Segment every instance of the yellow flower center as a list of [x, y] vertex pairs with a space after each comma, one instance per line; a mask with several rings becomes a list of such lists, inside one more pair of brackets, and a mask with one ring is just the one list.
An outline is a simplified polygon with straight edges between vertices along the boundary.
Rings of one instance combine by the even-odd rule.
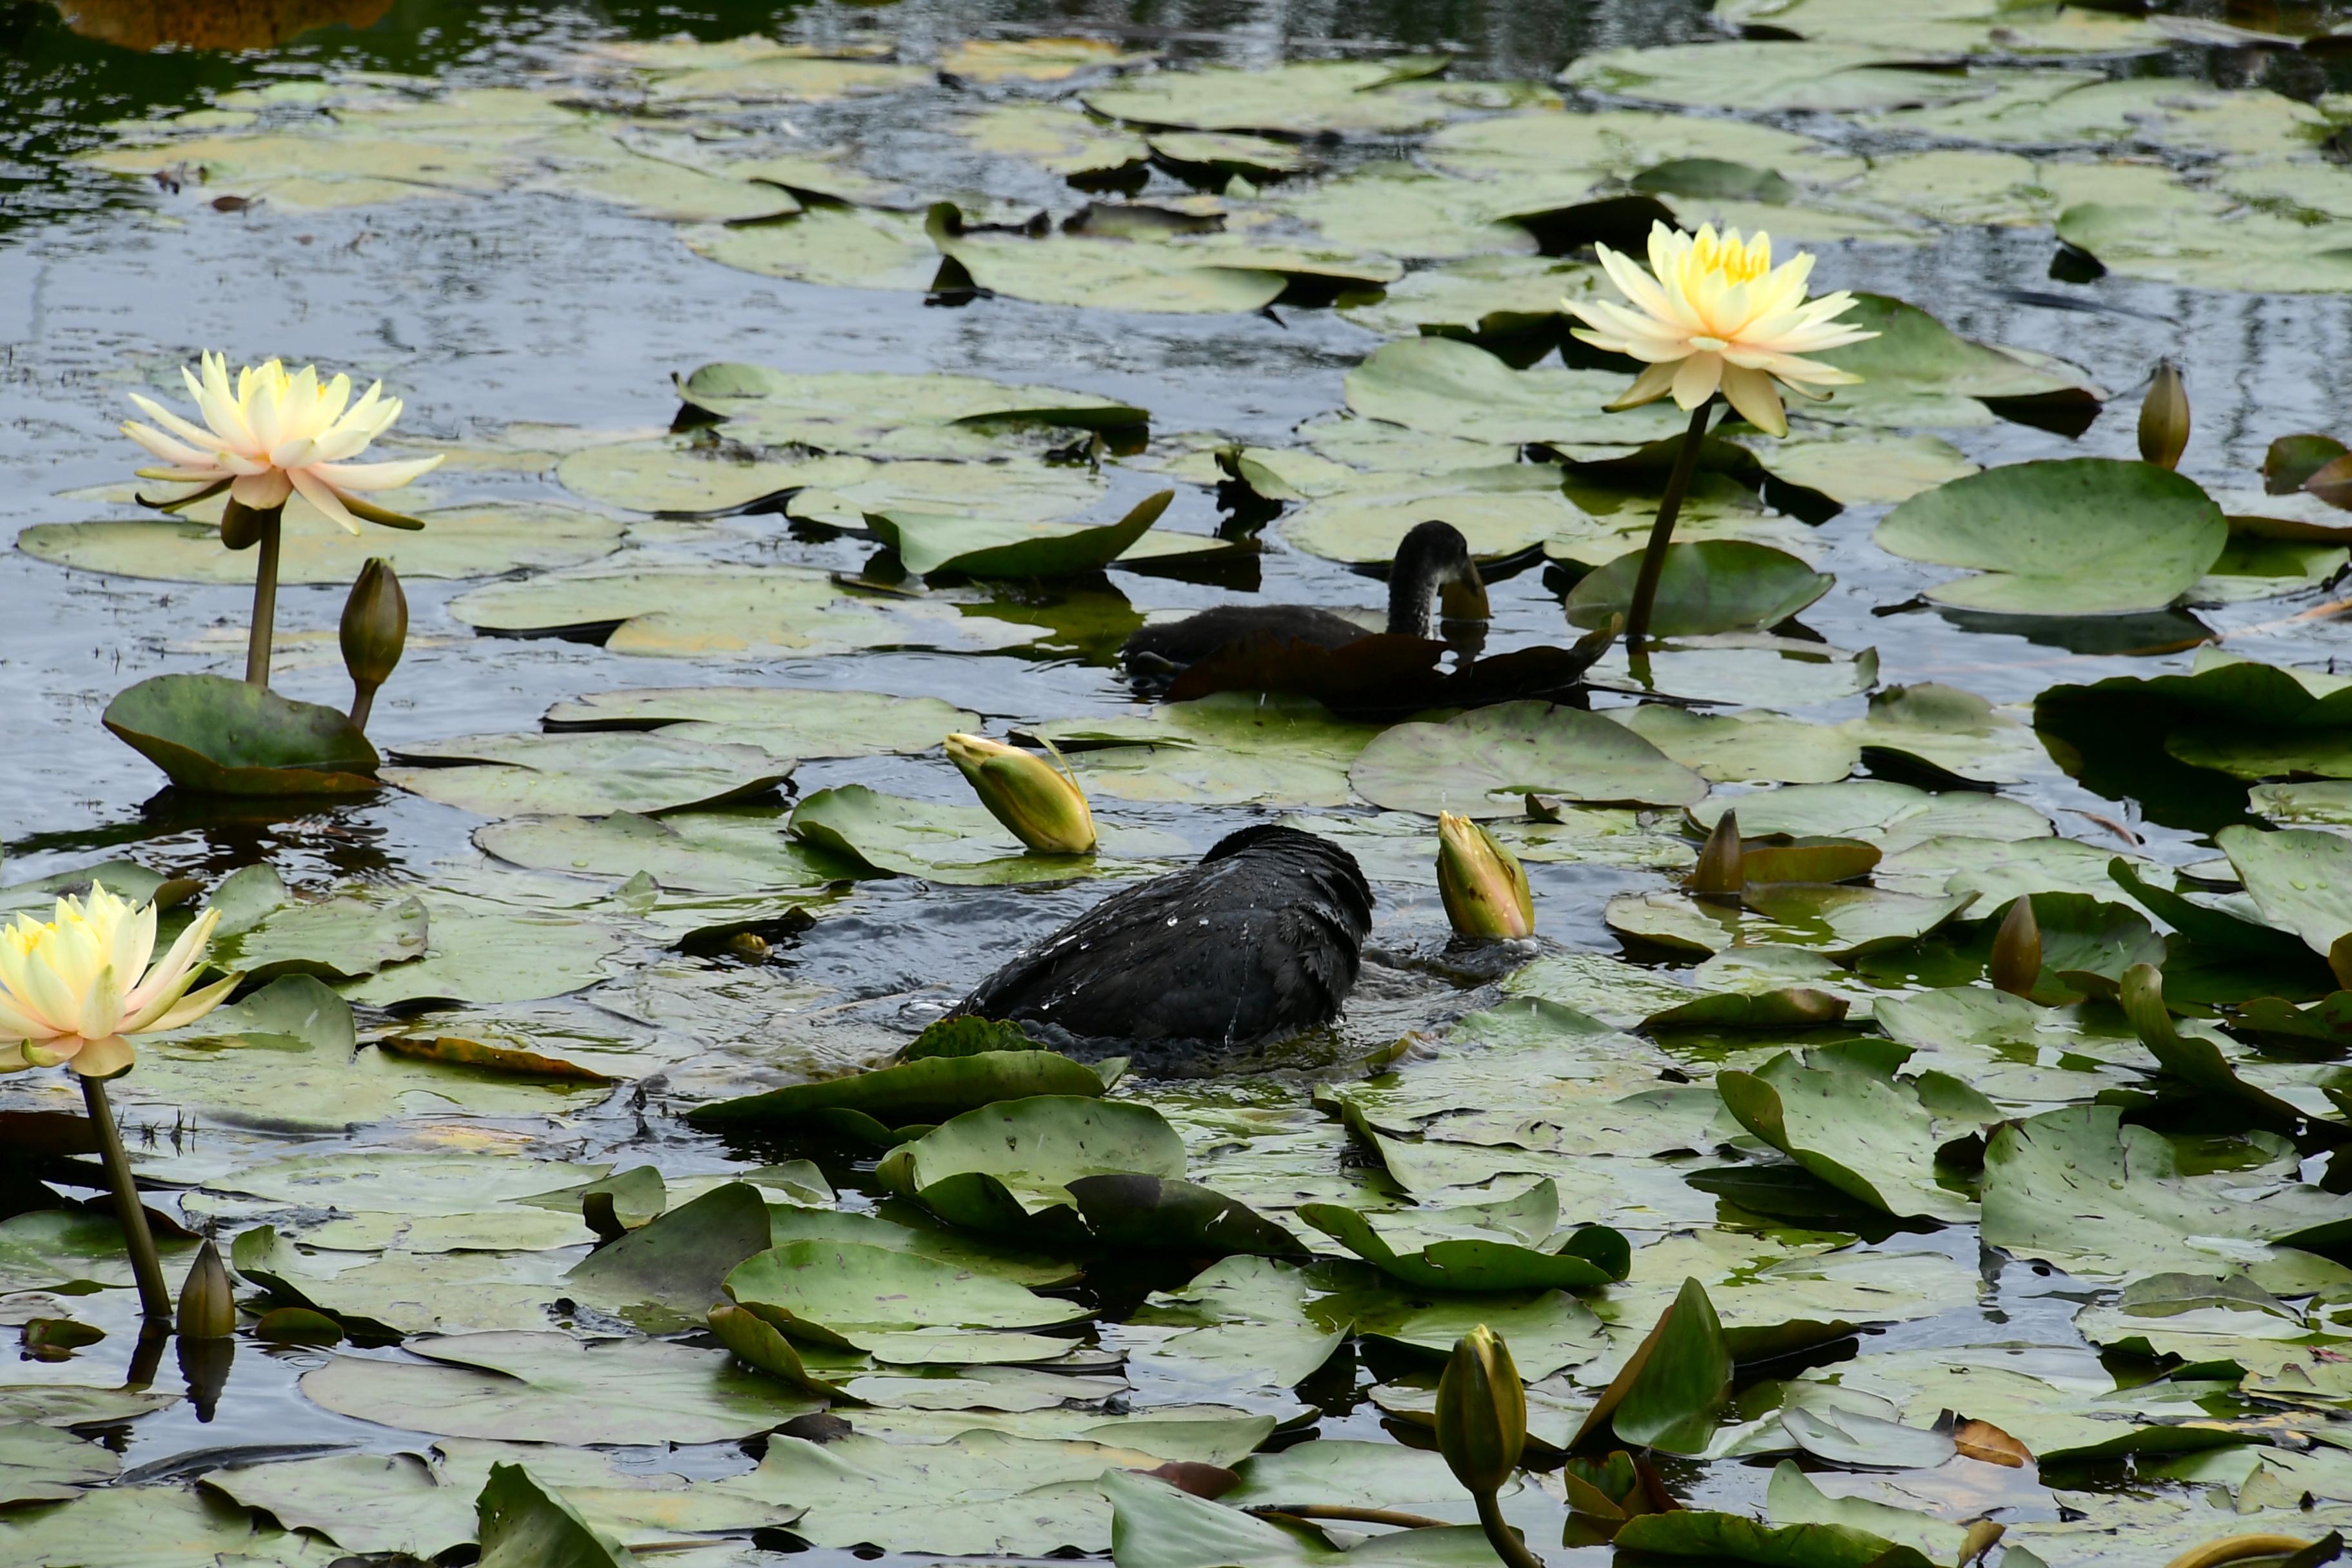
[[1695, 272], [1715, 274], [1723, 284], [1731, 285], [1751, 281], [1769, 272], [1771, 265], [1769, 237], [1761, 231], [1743, 246], [1734, 229], [1719, 238], [1708, 225], [1696, 237], [1689, 255]]

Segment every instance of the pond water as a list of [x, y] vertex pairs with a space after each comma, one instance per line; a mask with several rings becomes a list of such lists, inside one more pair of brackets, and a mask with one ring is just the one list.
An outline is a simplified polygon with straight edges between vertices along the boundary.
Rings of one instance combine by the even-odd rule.
[[[1829, 1494], [2011, 1525], [2014, 1563], [2149, 1563], [2240, 1528], [2316, 1537], [2352, 1515], [2328, 1362], [2352, 1274], [2315, 1252], [2266, 1246], [2298, 1226], [2147, 1216], [2243, 1172], [2222, 1206], [2349, 1205], [2309, 1127], [2186, 1112], [2120, 1013], [2095, 1003], [2006, 1034], [1981, 1015], [1887, 1024], [1975, 1097], [1923, 1110], [1912, 1079], [1829, 1094], [1823, 1159], [1927, 1171], [1937, 1145], [2104, 1094], [2163, 1130], [2187, 1173], [2073, 1213], [2045, 1183], [2011, 1200], [2005, 1250], [1984, 1241], [1971, 1150], [1940, 1196], [1780, 1223], [1682, 1180], [1710, 1165], [1793, 1169], [1729, 1112], [1635, 1092], [1699, 1091], [1854, 1028], [1616, 1032], [1696, 993], [1811, 982], [1859, 1003], [1980, 983], [1985, 919], [2020, 892], [2105, 895], [2106, 854], [2319, 949], [2339, 888], [2319, 868], [2279, 876], [2316, 913], [2212, 835], [2256, 780], [2352, 777], [2322, 746], [2237, 772], [2186, 768], [2147, 740], [2178, 721], [2117, 691], [2041, 744], [2033, 700], [2053, 687], [2186, 673], [2221, 650], [2331, 673], [2351, 648], [2341, 549], [2242, 531], [2146, 608], [2024, 617], [1938, 604], [1951, 571], [1874, 542], [1891, 503], [1971, 470], [2059, 458], [2136, 459], [2139, 394], [2160, 359], [2181, 365], [2195, 416], [2179, 471], [2223, 508], [2323, 526], [2309, 497], [2258, 499], [2275, 437], [2338, 426], [2352, 389], [2352, 54], [2306, 45], [2345, 18], [2321, 5], [2160, 6], [2157, 16], [1937, 3], [1916, 39], [1842, 2], [467, 6], [425, 0], [240, 9], [0, 2], [0, 880], [15, 885], [118, 858], [208, 887], [259, 864], [289, 890], [246, 945], [275, 962], [312, 957], [352, 1005], [357, 1055], [290, 1024], [153, 1046], [115, 1093], [161, 1212], [225, 1245], [267, 1223], [281, 1239], [240, 1257], [250, 1305], [310, 1302], [397, 1331], [330, 1352], [245, 1331], [216, 1399], [165, 1350], [156, 1392], [71, 1426], [120, 1466], [0, 1516], [0, 1542], [89, 1543], [93, 1562], [321, 1561], [467, 1535], [402, 1534], [415, 1474], [293, 1462], [444, 1447], [428, 1492], [520, 1456], [588, 1516], [667, 1560], [1036, 1558], [1110, 1547], [1093, 1473], [1053, 1473], [1080, 1494], [1001, 1500], [1061, 1458], [960, 1435], [1097, 1442], [1164, 1460], [1295, 1452], [1310, 1439], [1423, 1448], [1432, 1352], [1475, 1320], [1360, 1304], [1355, 1336], [1293, 1380], [1249, 1374], [1252, 1343], [1171, 1350], [1165, 1300], [1214, 1252], [1103, 1258], [1048, 1300], [1083, 1302], [1068, 1395], [961, 1384], [915, 1394], [851, 1352], [870, 1405], [841, 1411], [854, 1429], [970, 1455], [970, 1471], [778, 1472], [756, 1504], [689, 1500], [785, 1441], [647, 1368], [600, 1373], [537, 1363], [523, 1416], [418, 1352], [415, 1335], [544, 1331], [643, 1344], [625, 1303], [562, 1278], [590, 1237], [517, 1200], [656, 1166], [675, 1208], [712, 1177], [789, 1165], [770, 1202], [909, 1218], [877, 1151], [801, 1131], [710, 1130], [689, 1107], [879, 1064], [1023, 946], [1117, 882], [972, 870], [969, 790], [933, 743], [821, 697], [765, 737], [772, 755], [805, 758], [775, 793], [614, 835], [614, 805], [684, 806], [718, 794], [675, 782], [678, 751], [648, 753], [632, 796], [598, 792], [605, 761], [452, 784], [434, 767], [358, 801], [274, 805], [166, 789], [100, 716], [121, 689], [154, 675], [243, 670], [251, 560], [51, 526], [138, 521], [118, 431], [139, 392], [178, 399], [178, 366], [220, 350], [379, 378], [407, 401], [385, 455], [452, 454], [393, 505], [454, 509], [486, 532], [472, 564], [423, 570], [384, 531], [317, 545], [279, 599], [275, 689], [341, 709], [350, 686], [335, 650], [346, 584], [370, 553], [402, 560], [411, 633], [369, 736], [394, 762], [454, 738], [539, 731], [556, 705], [641, 689], [752, 689], [933, 699], [993, 734], [1061, 723], [1104, 826], [1160, 870], [1257, 821], [1310, 818], [1362, 854], [1380, 896], [1365, 979], [1335, 1027], [1227, 1071], [1129, 1079], [1113, 1100], [1155, 1108], [1186, 1143], [1193, 1179], [1342, 1255], [1301, 1202], [1374, 1210], [1492, 1202], [1549, 1177], [1563, 1226], [1605, 1222], [1636, 1244], [1631, 1281], [1587, 1296], [1508, 1297], [1540, 1361], [1538, 1435], [1564, 1436], [1688, 1274], [1736, 1330], [1794, 1319], [1864, 1325], [1743, 1370], [1744, 1415], [1843, 1383], [1921, 1435], [1948, 1407], [2071, 1465], [1868, 1465], [1871, 1443], [1724, 1438], [1709, 1458], [1661, 1458], [1689, 1508], [1758, 1511], [1792, 1454]], [[1199, 768], [1074, 748], [1151, 713], [1114, 658], [1143, 616], [1260, 598], [1377, 610], [1360, 494], [1463, 506], [1518, 568], [1495, 574], [1486, 653], [1569, 640], [1561, 595], [1586, 568], [1639, 542], [1654, 487], [1627, 501], [1612, 544], [1546, 541], [1490, 477], [1534, 468], [1526, 405], [1452, 387], [1381, 405], [1360, 370], [1375, 353], [1524, 299], [1540, 226], [1500, 216], [1561, 209], [1675, 160], [1719, 161], [1650, 188], [1692, 225], [1718, 212], [1815, 250], [1814, 288], [1890, 296], [2011, 351], [2010, 383], [2092, 389], [2088, 424], [1997, 417], [1945, 360], [1920, 359], [1907, 409], [1800, 424], [1787, 479], [1847, 503], [1801, 521], [1741, 494], [1693, 523], [1793, 549], [1834, 580], [1778, 652], [1717, 645], [1685, 655], [1671, 695], [1725, 711], [1775, 710], [1802, 727], [1762, 759], [1669, 752], [1726, 796], [1874, 768], [1933, 785], [1957, 824], [1902, 837], [1887, 795], [1790, 817], [1884, 844], [1881, 885], [1979, 895], [1944, 938], [1829, 929], [1816, 909], [1748, 930], [1772, 978], [1702, 958], [1674, 888], [1701, 835], [1654, 799], [1556, 832], [1512, 815], [1542, 935], [1502, 952], [1449, 946], [1429, 823], [1371, 805], [1347, 764], [1366, 737], [1299, 732], [1267, 752], [1223, 718], [1198, 734]], [[974, 437], [968, 450], [898, 391], [814, 395], [793, 417], [847, 417], [881, 467], [698, 510], [751, 446], [658, 445], [681, 419], [677, 377], [739, 361], [790, 373], [982, 376], [1149, 411], [1149, 443], [1046, 466], [1085, 431]], [[1, 1079], [14, 1218], [0, 1226], [0, 1321], [67, 1315], [107, 1331], [79, 1352], [19, 1362], [0, 1408], [135, 1382], [138, 1330], [127, 1273], [44, 1219], [96, 1168], [48, 1152], [29, 1112], [74, 1110], [62, 1074]], [[1223, 219], [1227, 236], [1317, 252], [1286, 267], [1278, 298], [1222, 311], [1177, 310], [1173, 268], [1100, 288], [1147, 310], [1055, 302], [1110, 241], [971, 235], [976, 294], [929, 291], [924, 204], [953, 199], [974, 226], [1096, 203]], [[860, 499], [1108, 523], [1165, 487], [1158, 531], [1263, 552], [1075, 580], [915, 580], [858, 525]], [[1949, 772], [1820, 749], [1874, 709], [1867, 693], [1956, 687], [1993, 706], [1917, 742]], [[795, 804], [859, 785], [910, 803], [914, 832], [858, 819], [855, 878], [774, 866]], [[1443, 77], [1152, 107], [1160, 83], [1339, 61], [1449, 57]], [[2341, 1034], [2210, 1033], [2245, 1082], [2321, 1118]], [[1243, 1472], [1255, 1500], [1467, 1505], [1440, 1471]], [[2094, 509], [2102, 553], [1971, 563], [2079, 582], [2085, 604], [2139, 570], [2138, 491]], [[587, 1087], [399, 1058], [368, 1042], [442, 1036], [503, 1042], [616, 1080]], [[2197, 1297], [2175, 1333], [2115, 1325], [2128, 1281], [2231, 1273], [2263, 1287], [2251, 1312]], [[2263, 1467], [2095, 1440], [2195, 1420], [2293, 1458]], [[1481, 356], [1488, 388], [1561, 367], [1559, 317]], [[1507, 1505], [1553, 1563], [1609, 1561], [1560, 1543], [1567, 1507], [1531, 1480]], [[1975, 823], [1998, 798], [2088, 848], [2035, 858]], [[722, 605], [729, 584], [794, 568], [798, 605], [766, 621]], [[561, 584], [625, 564], [685, 575], [568, 608]], [[1562, 447], [1595, 461], [1659, 434], [1561, 416]], [[1268, 1365], [1297, 1357], [1299, 1303], [1259, 1280]], [[1935, 1142], [1880, 1148], [1857, 1130], [1885, 1097]], [[1545, 119], [1625, 115], [1580, 166]], [[889, 618], [796, 654], [794, 614]], [[990, 458], [1031, 487], [1002, 502], [938, 457]], [[2145, 921], [2065, 950], [2164, 957]], [[2342, 824], [2315, 784], [2266, 820]], [[761, 957], [696, 939], [731, 924], [773, 938]], [[1785, 183], [1727, 194], [1723, 160]], [[758, 188], [726, 166], [745, 157], [792, 170]], [[1588, 700], [1631, 706], [1614, 659]], [[1007, 260], [1006, 246], [1069, 248], [1069, 259]], [[1441, 1136], [1436, 1121], [1478, 1113], [1480, 1131]]]

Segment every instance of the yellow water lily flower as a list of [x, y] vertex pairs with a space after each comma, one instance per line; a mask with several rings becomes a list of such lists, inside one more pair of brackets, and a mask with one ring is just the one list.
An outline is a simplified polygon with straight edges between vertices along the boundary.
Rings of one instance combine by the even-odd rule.
[[109, 1077], [131, 1066], [134, 1058], [129, 1036], [180, 1027], [205, 1016], [225, 1000], [240, 977], [234, 975], [194, 994], [188, 993], [219, 916], [208, 909], [194, 920], [163, 959], [149, 967], [156, 939], [156, 911], [152, 903], [135, 908], [93, 882], [87, 899], [58, 898], [52, 921], [40, 922], [23, 913], [0, 933], [0, 1072], [63, 1064], [86, 1076]]
[[404, 486], [442, 463], [443, 457], [371, 463], [351, 462], [391, 426], [404, 410], [401, 399], [384, 397], [379, 381], [353, 405], [350, 377], [339, 374], [322, 385], [315, 365], [289, 374], [278, 360], [239, 370], [232, 388], [224, 355], [205, 353], [200, 375], [183, 367], [183, 375], [205, 422], [202, 427], [138, 393], [129, 395], [135, 405], [163, 429], [126, 421], [121, 431], [168, 467], [137, 470], [143, 479], [227, 487], [234, 500], [257, 511], [277, 508], [297, 493], [351, 533], [358, 534], [361, 518], [382, 521], [383, 515], [357, 496]]
[[950, 761], [963, 773], [988, 811], [1030, 849], [1044, 853], [1084, 854], [1096, 848], [1097, 836], [1087, 799], [1071, 774], [1021, 749], [960, 731], [947, 736], [943, 747]]
[[1844, 346], [1878, 334], [1836, 321], [1854, 301], [1845, 290], [1808, 300], [1805, 290], [1815, 258], [1801, 250], [1775, 268], [1769, 234], [1760, 231], [1746, 242], [1736, 228], [1718, 236], [1711, 224], [1688, 236], [1658, 223], [1649, 239], [1650, 272], [1604, 245], [1595, 248], [1607, 275], [1633, 308], [1604, 300], [1565, 300], [1563, 306], [1588, 324], [1572, 334], [1588, 344], [1643, 361], [1647, 366], [1612, 409], [1635, 406], [1672, 394], [1680, 408], [1695, 410], [1718, 391], [1750, 424], [1777, 437], [1788, 434], [1777, 383], [1808, 398], [1827, 395], [1812, 389], [1857, 383], [1859, 376], [1801, 356]]

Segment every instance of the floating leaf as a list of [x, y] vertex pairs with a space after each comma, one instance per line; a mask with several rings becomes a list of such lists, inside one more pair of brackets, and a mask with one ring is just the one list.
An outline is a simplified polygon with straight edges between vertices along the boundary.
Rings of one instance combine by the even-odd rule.
[[741, 1121], [778, 1127], [826, 1126], [832, 1112], [853, 1111], [882, 1127], [935, 1124], [997, 1100], [1024, 1099], [1035, 1096], [1082, 1097], [1103, 1093], [1103, 1079], [1094, 1069], [1053, 1052], [997, 1050], [954, 1057], [928, 1058], [829, 1081], [787, 1087], [744, 1098], [696, 1107], [686, 1112], [689, 1121], [709, 1125]]
[[1090, 1315], [1084, 1306], [1035, 1295], [1020, 1286], [911, 1254], [861, 1244], [813, 1241], [791, 1241], [743, 1261], [728, 1275], [724, 1285], [729, 1297], [795, 1337], [818, 1344], [854, 1345], [878, 1332], [943, 1327], [971, 1329], [1038, 1328], [1079, 1321]]
[[[1657, 585], [1652, 628], [1660, 637], [1696, 636], [1752, 627], [1769, 628], [1797, 615], [1825, 594], [1834, 580], [1786, 552], [1741, 541], [1714, 540], [1668, 545]], [[1595, 628], [1627, 612], [1643, 552], [1633, 552], [1611, 561], [1581, 579], [1567, 596], [1566, 612], [1571, 625]]]
[[1161, 72], [1139, 80], [1090, 89], [1081, 96], [1087, 108], [1113, 119], [1147, 126], [1312, 135], [1320, 132], [1393, 132], [1421, 129], [1445, 117], [1445, 103], [1419, 81], [1444, 68], [1444, 58], [1406, 57], [1381, 60], [1306, 61], [1257, 69], [1214, 67], [1186, 72]]
[[1979, 568], [1983, 574], [1930, 588], [1929, 597], [1958, 607], [2018, 615], [2083, 616], [2158, 609], [2171, 603], [2213, 566], [2228, 538], [2220, 510], [2194, 483], [2152, 465], [2097, 458], [2021, 463], [1960, 479], [1905, 501], [1882, 521], [1873, 537], [1884, 549], [1932, 564]]
[[1441, 808], [1480, 818], [1519, 815], [1529, 793], [1577, 801], [1691, 805], [1706, 795], [1706, 781], [1632, 731], [1596, 714], [1545, 703], [1521, 701], [1470, 711], [1443, 723], [1412, 722], [1390, 728], [1365, 748], [1349, 772], [1357, 793], [1384, 807], [1435, 815]]
[[376, 788], [377, 752], [348, 718], [338, 710], [287, 699], [251, 684], [210, 675], [165, 675], [143, 680], [116, 695], [103, 718], [107, 728], [162, 769], [174, 784], [197, 793], [250, 796], [328, 795], [364, 793]]
[[803, 845], [880, 874], [915, 876], [940, 883], [980, 886], [1074, 880], [1095, 876], [1135, 874], [1185, 851], [1183, 842], [1153, 829], [1100, 824], [1097, 851], [1077, 856], [1029, 851], [982, 807], [947, 805], [883, 795], [859, 784], [817, 791], [801, 800], [791, 817], [790, 833]]
[[399, 749], [391, 753], [398, 764], [383, 770], [385, 781], [423, 797], [486, 816], [593, 816], [623, 811], [649, 815], [710, 807], [771, 793], [789, 778], [794, 761], [751, 745], [721, 743], [659, 733], [473, 735]]
[[1965, 1197], [1938, 1184], [1934, 1163], [1940, 1138], [1915, 1088], [1834, 1053], [1814, 1053], [1803, 1059], [1784, 1051], [1755, 1073], [1729, 1071], [1717, 1075], [1717, 1085], [1727, 1105], [1750, 1132], [1789, 1155], [1810, 1173], [1858, 1201], [1898, 1217], [1924, 1216], [1947, 1221], [1966, 1220], [1973, 1211]]
[[1083, 1239], [1076, 1199], [1068, 1184], [1082, 1177], [1132, 1173], [1181, 1181], [1186, 1169], [1181, 1140], [1150, 1107], [1085, 1095], [1041, 1096], [985, 1105], [957, 1116], [887, 1155], [876, 1173], [885, 1188], [919, 1202], [950, 1224], [1034, 1244], [1052, 1245]]
[[[907, 570], [921, 576], [944, 572], [990, 578], [1055, 578], [1098, 572], [1135, 546], [1163, 513], [1174, 492], [1161, 491], [1133, 507], [1118, 523], [1097, 526], [1074, 526], [999, 521], [985, 518], [910, 510], [877, 513], [868, 520], [877, 537], [898, 552]], [[1213, 541], [1201, 540], [1203, 550], [1219, 548]]]
[[[621, 543], [622, 526], [611, 519], [569, 509], [530, 503], [487, 503], [425, 510], [419, 516], [425, 531], [352, 537], [321, 518], [313, 526], [286, 530], [278, 570], [281, 584], [347, 584], [371, 554], [383, 556], [408, 579], [484, 577], [521, 570], [579, 565], [609, 553]], [[216, 525], [173, 518], [34, 525], [19, 535], [18, 546], [37, 558], [63, 565], [141, 579], [241, 585], [252, 583], [256, 568], [254, 553], [224, 550]]]

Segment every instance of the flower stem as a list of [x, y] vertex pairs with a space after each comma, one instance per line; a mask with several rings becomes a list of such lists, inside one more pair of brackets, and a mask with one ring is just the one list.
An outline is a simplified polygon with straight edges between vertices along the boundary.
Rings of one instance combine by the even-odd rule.
[[1542, 1561], [1527, 1547], [1519, 1533], [1506, 1522], [1501, 1513], [1497, 1493], [1482, 1492], [1475, 1499], [1480, 1523], [1496, 1552], [1509, 1568], [1545, 1568]]
[[1629, 654], [1639, 653], [1647, 636], [1654, 597], [1663, 569], [1664, 554], [1684, 500], [1694, 476], [1713, 406], [1712, 397], [1693, 411], [1647, 542], [1630, 606], [1624, 642]]
[[372, 714], [373, 700], [378, 688], [372, 686], [360, 686], [355, 682], [354, 698], [348, 714], [353, 726], [363, 733]]
[[153, 1240], [101, 1079], [85, 1075], [81, 1079], [86, 1104], [113, 1191], [120, 1222], [140, 1294], [142, 1312], [148, 1319], [168, 1323], [172, 1316], [172, 1303]]
[[281, 542], [282, 508], [256, 513], [260, 531], [258, 559], [249, 632], [246, 682], [267, 689], [269, 679]]

